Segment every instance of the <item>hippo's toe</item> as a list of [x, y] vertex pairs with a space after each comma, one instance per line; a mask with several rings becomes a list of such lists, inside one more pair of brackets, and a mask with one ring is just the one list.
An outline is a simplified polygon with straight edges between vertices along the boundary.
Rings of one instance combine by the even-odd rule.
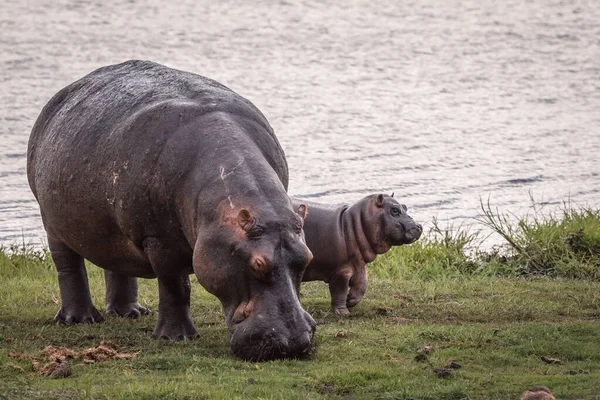
[[334, 313], [341, 316], [345, 316], [350, 314], [350, 312], [347, 307], [341, 307], [339, 308], [335, 308], [333, 309]]
[[123, 305], [109, 304], [107, 305], [106, 310], [109, 315], [135, 319], [143, 315], [151, 315], [152, 311], [136, 302]]
[[78, 308], [80, 307], [67, 308], [63, 306], [54, 317], [55, 321], [56, 321], [62, 324], [71, 325], [85, 323], [99, 323], [104, 321], [104, 318], [96, 308], [92, 306]]
[[199, 338], [199, 334], [196, 329], [192, 323], [160, 323], [160, 321], [154, 332], [153, 336], [158, 339], [174, 341], [191, 340]]

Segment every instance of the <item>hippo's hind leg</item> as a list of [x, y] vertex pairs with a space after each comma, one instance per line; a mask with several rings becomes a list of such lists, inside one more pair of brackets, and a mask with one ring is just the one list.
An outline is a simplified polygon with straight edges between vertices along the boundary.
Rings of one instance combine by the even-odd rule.
[[364, 266], [355, 272], [349, 283], [350, 287], [347, 298], [346, 304], [348, 308], [354, 307], [356, 305], [362, 300], [366, 291], [368, 283], [367, 270], [366, 266]]
[[190, 315], [190, 295], [191, 289], [189, 277], [191, 269], [191, 259], [185, 260], [174, 252], [169, 251], [168, 247], [163, 245], [159, 239], [149, 238], [144, 241], [144, 249], [149, 259], [158, 281], [159, 295], [158, 322], [154, 332], [154, 337], [170, 340], [185, 340], [199, 337]]
[[336, 274], [329, 282], [329, 288], [332, 300], [331, 301], [332, 310], [335, 314], [342, 315], [350, 314], [346, 304], [349, 288], [349, 283], [352, 273], [350, 269], [344, 269]]
[[97, 309], [93, 306], [89, 289], [88, 280], [83, 257], [75, 252], [59, 240], [48, 235], [49, 248], [57, 270], [61, 300], [61, 307], [55, 317], [56, 321], [67, 324], [88, 323], [102, 322], [104, 319]]
[[137, 300], [138, 295], [137, 278], [126, 276], [110, 270], [105, 270], [106, 298], [106, 310], [108, 314], [113, 315], [130, 318], [136, 318], [142, 315], [147, 315], [152, 314], [150, 310], [140, 305]]

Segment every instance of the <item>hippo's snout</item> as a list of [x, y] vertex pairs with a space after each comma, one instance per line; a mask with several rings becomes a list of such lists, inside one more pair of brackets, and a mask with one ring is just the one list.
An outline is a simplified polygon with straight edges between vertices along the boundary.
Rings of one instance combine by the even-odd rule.
[[420, 238], [423, 231], [422, 225], [417, 223], [412, 223], [406, 230], [406, 236], [409, 241], [409, 243], [412, 243], [416, 241]]
[[287, 358], [302, 358], [309, 355], [313, 347], [316, 323], [309, 314], [302, 310], [302, 314], [294, 321], [274, 321], [269, 317], [263, 314], [257, 314], [232, 327], [230, 338], [230, 344], [233, 352], [239, 357], [246, 360], [255, 362]]

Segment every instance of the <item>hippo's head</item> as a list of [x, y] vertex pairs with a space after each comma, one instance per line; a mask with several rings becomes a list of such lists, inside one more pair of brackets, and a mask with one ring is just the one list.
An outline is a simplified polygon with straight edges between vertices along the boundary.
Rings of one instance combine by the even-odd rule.
[[216, 213], [221, 217], [199, 236], [194, 251], [194, 271], [200, 282], [207, 290], [219, 298], [223, 306], [229, 330], [229, 340], [232, 351], [245, 360], [258, 361], [281, 358], [299, 358], [311, 353], [316, 322], [303, 308], [299, 301], [299, 288], [304, 270], [313, 257], [306, 244], [302, 227], [307, 213], [306, 205], [301, 205], [294, 211], [286, 196], [287, 203], [282, 205], [258, 204], [233, 207], [228, 203]]
[[398, 203], [392, 196], [381, 194], [369, 196], [366, 198], [370, 212], [369, 219], [373, 220], [365, 228], [371, 238], [371, 242], [374, 246], [377, 253], [382, 253], [388, 250], [391, 246], [395, 246], [412, 243], [419, 239], [422, 233], [422, 226], [418, 224], [408, 215], [406, 205]]

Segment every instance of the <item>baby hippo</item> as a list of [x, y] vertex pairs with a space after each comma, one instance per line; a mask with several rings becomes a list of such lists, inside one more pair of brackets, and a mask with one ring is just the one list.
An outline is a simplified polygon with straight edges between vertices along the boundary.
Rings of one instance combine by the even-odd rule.
[[308, 205], [308, 215], [305, 221], [304, 228], [306, 243], [313, 254], [313, 258], [304, 273], [302, 281], [322, 280], [328, 283], [332, 299], [332, 309], [336, 314], [345, 315], [349, 313], [348, 307], [352, 307], [359, 303], [365, 293], [367, 286], [367, 274], [366, 265], [374, 260], [378, 254], [383, 254], [395, 246], [413, 243], [422, 235], [422, 226], [416, 223], [407, 213], [407, 207], [397, 202], [391, 195], [375, 194], [365, 197], [353, 205], [327, 205], [291, 198], [296, 209], [302, 204]]

